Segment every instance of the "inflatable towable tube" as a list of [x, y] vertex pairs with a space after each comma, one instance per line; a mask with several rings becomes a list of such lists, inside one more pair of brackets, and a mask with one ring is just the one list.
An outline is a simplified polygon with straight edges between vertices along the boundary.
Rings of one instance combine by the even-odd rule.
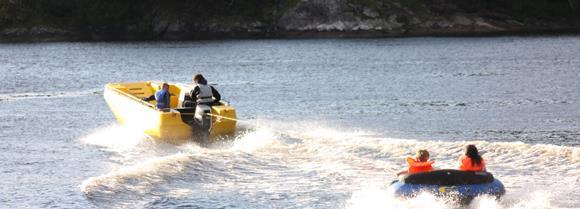
[[503, 185], [499, 180], [495, 179], [491, 173], [485, 172], [474, 172], [445, 169], [408, 175], [399, 180], [393, 181], [388, 189], [398, 197], [413, 197], [422, 192], [428, 192], [439, 196], [450, 197], [464, 204], [469, 204], [474, 197], [483, 195], [494, 196], [499, 199], [505, 193], [505, 189]]

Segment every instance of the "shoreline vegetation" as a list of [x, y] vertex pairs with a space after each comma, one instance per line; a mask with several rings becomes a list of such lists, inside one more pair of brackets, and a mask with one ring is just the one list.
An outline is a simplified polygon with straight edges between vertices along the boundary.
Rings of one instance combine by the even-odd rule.
[[0, 0], [0, 42], [55, 41], [132, 41], [221, 39], [240, 38], [322, 38], [346, 37], [350, 38], [383, 37], [523, 35], [536, 34], [580, 34], [580, 0], [198, 0], [194, 1], [178, 0], [159, 1], [147, 0], [41, 0]]

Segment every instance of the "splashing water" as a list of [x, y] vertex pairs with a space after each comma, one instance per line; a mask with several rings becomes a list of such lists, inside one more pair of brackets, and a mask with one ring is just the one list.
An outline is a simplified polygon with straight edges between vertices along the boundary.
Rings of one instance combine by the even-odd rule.
[[277, 146], [275, 145], [280, 137], [276, 132], [269, 128], [263, 127], [265, 128], [260, 128], [254, 131], [250, 131], [243, 134], [233, 141], [231, 149], [233, 151], [237, 151], [252, 152], [257, 150], [261, 148]]
[[88, 199], [96, 205], [104, 207], [122, 207], [126, 206], [159, 207], [196, 206], [204, 208], [225, 207], [260, 208], [382, 208], [454, 208], [461, 207], [451, 202], [426, 193], [410, 199], [398, 199], [389, 195], [387, 183], [395, 178], [394, 173], [405, 166], [403, 159], [419, 148], [428, 148], [440, 168], [454, 168], [465, 144], [473, 143], [480, 148], [491, 172], [506, 185], [507, 194], [499, 202], [490, 197], [478, 197], [467, 207], [475, 209], [486, 208], [513, 209], [573, 207], [580, 196], [576, 194], [579, 175], [578, 148], [540, 144], [534, 145], [517, 142], [457, 141], [424, 141], [388, 138], [364, 131], [337, 131], [329, 128], [306, 125], [301, 126], [291, 125], [285, 126], [268, 124], [245, 132], [218, 148], [204, 148], [192, 143], [179, 146], [162, 145], [145, 142], [144, 137], [115, 126], [101, 129], [80, 140], [85, 143], [98, 146], [111, 153], [111, 158], [120, 164], [103, 175], [89, 178], [81, 185], [81, 189]]
[[137, 131], [133, 131], [119, 125], [111, 125], [99, 129], [88, 135], [78, 140], [82, 143], [86, 144], [99, 146], [104, 148], [110, 151], [114, 151], [120, 153], [134, 149], [139, 145], [147, 141], [147, 136]]
[[374, 188], [370, 187], [357, 191], [353, 192], [352, 198], [348, 200], [346, 208], [351, 209], [365, 209], [384, 208], [401, 209], [424, 208], [433, 208], [437, 209], [454, 208], [479, 209], [539, 209], [558, 208], [551, 204], [550, 198], [545, 191], [539, 191], [520, 196], [520, 199], [509, 201], [497, 201], [494, 197], [484, 196], [476, 197], [469, 206], [462, 206], [448, 200], [440, 198], [428, 193], [422, 193], [413, 198], [403, 199], [395, 198], [389, 195], [389, 192], [381, 188]]

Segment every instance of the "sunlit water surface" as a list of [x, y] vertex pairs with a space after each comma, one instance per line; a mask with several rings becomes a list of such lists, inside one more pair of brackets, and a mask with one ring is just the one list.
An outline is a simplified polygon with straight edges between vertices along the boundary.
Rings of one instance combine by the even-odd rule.
[[[454, 168], [465, 144], [474, 143], [480, 148], [491, 172], [506, 185], [507, 193], [499, 202], [489, 197], [478, 197], [468, 208], [576, 208], [580, 207], [580, 61], [580, 36], [559, 37], [433, 38], [387, 39], [258, 40], [148, 43], [45, 43], [0, 45], [0, 165], [0, 208], [171, 208], [175, 207], [214, 208], [458, 208], [454, 203], [428, 194], [405, 200], [394, 198], [388, 194], [388, 183], [394, 179], [394, 173], [404, 167], [404, 158], [420, 148], [428, 148], [438, 168]], [[203, 148], [193, 143], [179, 146], [152, 143], [146, 136], [118, 125], [102, 99], [103, 85], [110, 82], [154, 80], [189, 83], [193, 73], [202, 72], [237, 109], [241, 130], [234, 140]]]

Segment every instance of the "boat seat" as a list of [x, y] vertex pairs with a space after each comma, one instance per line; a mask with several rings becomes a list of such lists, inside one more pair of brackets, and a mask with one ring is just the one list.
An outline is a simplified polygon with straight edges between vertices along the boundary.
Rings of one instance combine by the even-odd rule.
[[154, 92], [150, 85], [149, 85], [146, 83], [126, 83], [128, 84], [124, 84], [124, 86], [127, 90], [127, 94], [128, 93], [140, 99], [146, 98], [152, 95], [153, 95]]
[[183, 105], [184, 100], [185, 102], [185, 97], [187, 93], [187, 91], [183, 90], [181, 90], [179, 94], [179, 97], [177, 97], [177, 108], [184, 108]]
[[181, 114], [182, 112], [181, 117], [182, 121], [186, 123], [187, 124], [191, 124], [193, 121], [195, 110], [195, 108], [193, 107], [180, 107], [180, 108], [173, 109]]

